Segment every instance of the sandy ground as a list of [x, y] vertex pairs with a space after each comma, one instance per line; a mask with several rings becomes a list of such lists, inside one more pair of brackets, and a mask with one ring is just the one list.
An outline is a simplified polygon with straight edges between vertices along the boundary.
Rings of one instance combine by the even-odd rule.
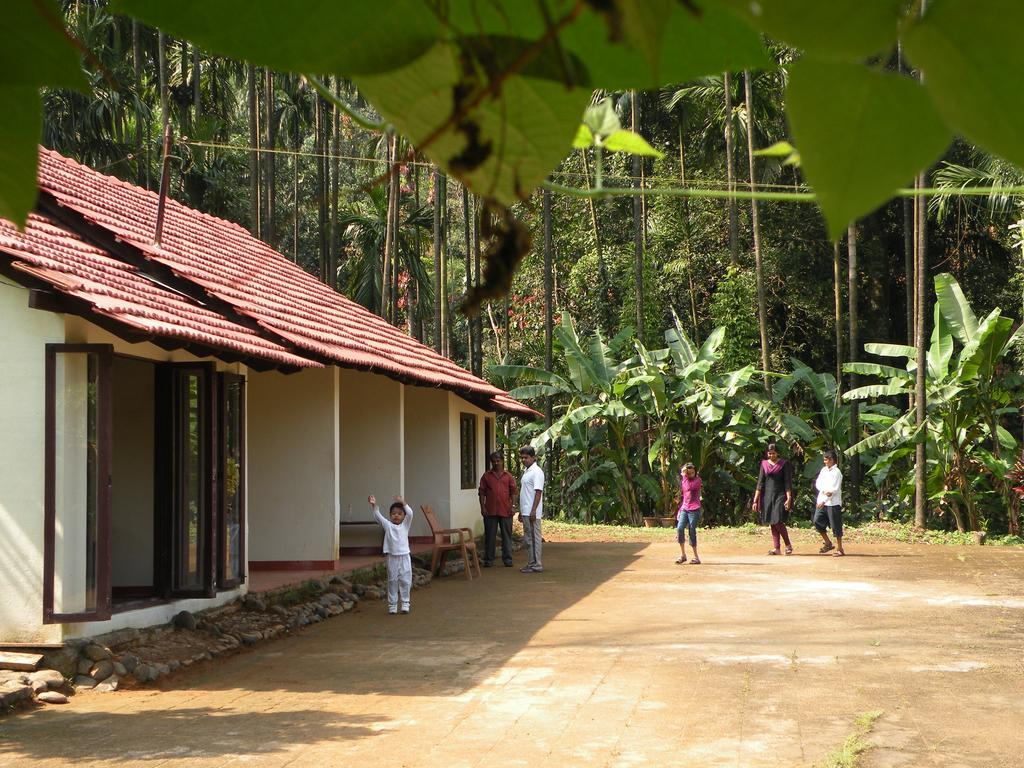
[[795, 557], [766, 557], [765, 537], [708, 538], [701, 566], [676, 566], [673, 542], [553, 542], [545, 548], [546, 573], [526, 576], [511, 568], [487, 569], [479, 582], [449, 577], [413, 594], [413, 614], [389, 618], [382, 604], [364, 604], [355, 612], [226, 660], [173, 676], [163, 688], [80, 694], [69, 705], [18, 713], [0, 719], [0, 765], [379, 766], [817, 766], [853, 732], [858, 714], [881, 710], [860, 765], [869, 768], [908, 766], [1024, 766], [1024, 549], [859, 543], [845, 559], [818, 556], [810, 534], [802, 534]]

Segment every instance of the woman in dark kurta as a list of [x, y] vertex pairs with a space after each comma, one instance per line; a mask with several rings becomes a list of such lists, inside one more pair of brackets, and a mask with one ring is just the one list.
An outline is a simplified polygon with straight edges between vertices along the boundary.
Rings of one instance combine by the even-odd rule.
[[787, 556], [793, 552], [786, 525], [793, 502], [793, 474], [792, 465], [786, 460], [780, 457], [775, 444], [769, 444], [767, 448], [767, 459], [761, 461], [758, 480], [753, 502], [753, 509], [760, 514], [761, 523], [769, 525], [772, 533], [773, 547], [767, 554], [771, 555], [780, 555], [780, 538], [785, 544]]

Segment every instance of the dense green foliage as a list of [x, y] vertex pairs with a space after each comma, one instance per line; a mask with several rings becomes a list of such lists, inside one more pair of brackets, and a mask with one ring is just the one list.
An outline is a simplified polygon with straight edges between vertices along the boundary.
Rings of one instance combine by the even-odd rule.
[[[41, 130], [45, 144], [103, 170], [155, 190], [159, 179], [164, 114], [173, 129], [170, 195], [246, 227], [347, 294], [465, 364], [510, 386], [523, 374], [551, 389], [519, 392], [542, 411], [550, 394], [557, 428], [550, 457], [555, 503], [571, 517], [634, 521], [641, 513], [667, 509], [679, 464], [690, 458], [704, 468], [711, 520], [747, 520], [755, 460], [771, 436], [788, 442], [788, 451], [810, 474], [823, 447], [861, 443], [863, 515], [908, 519], [913, 434], [905, 396], [915, 357], [907, 349], [895, 372], [865, 363], [845, 368], [859, 376], [880, 376], [892, 393], [868, 401], [856, 435], [842, 393], [856, 384], [831, 373], [851, 358], [849, 311], [855, 309], [857, 346], [914, 343], [907, 310], [915, 303], [904, 261], [913, 255], [912, 203], [886, 200], [925, 168], [924, 183], [962, 192], [987, 185], [1019, 185], [1024, 108], [1011, 94], [1024, 55], [1013, 36], [1024, 10], [1011, 3], [932, 0], [923, 18], [901, 0], [437, 4], [417, 0], [302, 5], [119, 0], [64, 2], [65, 25], [89, 55], [83, 62], [40, 12], [46, 3], [17, 3], [1, 36], [7, 78], [0, 84], [0, 215], [19, 220], [32, 205], [34, 145]], [[1006, 479], [1019, 440], [1017, 358], [1012, 349], [985, 345], [999, 364], [973, 372], [960, 362], [969, 344], [949, 323], [941, 289], [938, 312], [922, 297], [947, 369], [931, 379], [928, 427], [930, 524], [1017, 531], [1017, 502]], [[1020, 317], [1024, 274], [1015, 194], [931, 199], [924, 238], [928, 276], [952, 274], [966, 297], [964, 303], [985, 318], [997, 307]], [[466, 288], [480, 282], [487, 204], [507, 204], [532, 235], [507, 299], [486, 302], [477, 325], [456, 312]], [[546, 177], [574, 193], [553, 195], [551, 273], [545, 273], [541, 194], [532, 190]], [[570, 317], [554, 334], [559, 353], [546, 380], [536, 372], [545, 367], [546, 278], [552, 307]], [[837, 262], [830, 239], [855, 219], [857, 267]], [[787, 154], [747, 156], [750, 148], [791, 140], [800, 163], [785, 163]], [[761, 375], [758, 272], [761, 272], [769, 376]], [[741, 192], [781, 193], [757, 205], [759, 257], [754, 256], [754, 211]], [[628, 196], [578, 197], [598, 185], [641, 194], [639, 206]], [[732, 200], [674, 195], [682, 189], [731, 196]], [[806, 200], [810, 184], [829, 223]], [[1001, 312], [992, 323], [1001, 339], [1009, 325]]]

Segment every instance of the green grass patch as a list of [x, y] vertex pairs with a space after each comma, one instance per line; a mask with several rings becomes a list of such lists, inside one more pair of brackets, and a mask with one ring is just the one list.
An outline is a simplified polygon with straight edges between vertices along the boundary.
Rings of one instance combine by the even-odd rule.
[[855, 719], [856, 731], [849, 735], [841, 746], [827, 756], [824, 762], [820, 764], [820, 768], [857, 768], [860, 764], [860, 758], [870, 747], [866, 739], [873, 729], [875, 723], [882, 715], [884, 711], [878, 710], [860, 714]]
[[294, 587], [275, 593], [272, 598], [272, 603], [288, 607], [307, 602], [313, 599], [319, 594], [319, 590], [314, 587], [310, 582], [305, 582]]
[[[857, 526], [845, 525], [844, 541], [852, 543], [861, 542], [886, 541], [945, 546], [978, 546], [975, 532], [921, 530], [910, 525], [888, 521], [877, 521]], [[655, 542], [676, 541], [676, 529], [669, 527], [636, 527], [627, 525], [589, 524], [547, 518], [544, 522], [544, 536], [568, 540], [618, 542]], [[752, 537], [768, 536], [767, 527], [750, 522], [737, 526], [722, 526], [699, 529], [699, 540], [708, 542], [748, 540]], [[795, 518], [790, 521], [790, 530], [799, 537], [808, 536], [817, 541], [817, 536], [807, 519]], [[1024, 546], [1024, 539], [1014, 536], [987, 537], [985, 546]]]
[[358, 569], [350, 573], [346, 578], [353, 584], [361, 584], [368, 585], [377, 583], [383, 579], [386, 580], [386, 565], [382, 563], [376, 565]]

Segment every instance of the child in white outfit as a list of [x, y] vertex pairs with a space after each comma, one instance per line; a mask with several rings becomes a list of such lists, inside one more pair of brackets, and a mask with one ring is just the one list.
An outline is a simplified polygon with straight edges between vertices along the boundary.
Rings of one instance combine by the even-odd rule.
[[388, 578], [388, 612], [393, 615], [399, 612], [399, 599], [401, 614], [408, 614], [410, 609], [410, 594], [412, 582], [412, 572], [409, 542], [409, 531], [413, 517], [413, 511], [400, 496], [395, 496], [389, 511], [389, 518], [384, 517], [378, 507], [374, 495], [369, 495], [368, 500], [375, 518], [384, 530], [383, 551], [385, 555]]

